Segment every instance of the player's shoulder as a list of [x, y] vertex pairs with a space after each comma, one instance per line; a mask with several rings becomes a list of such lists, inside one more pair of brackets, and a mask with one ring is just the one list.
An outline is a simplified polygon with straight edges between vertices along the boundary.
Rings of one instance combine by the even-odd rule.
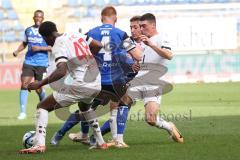
[[157, 34], [150, 38], [152, 42], [163, 43], [161, 42], [168, 41], [166, 37], [162, 34], [158, 34], [160, 33]]
[[101, 30], [101, 26], [97, 26], [93, 28], [88, 31], [87, 34], [90, 33], [95, 33], [100, 31]]
[[122, 35], [127, 34], [126, 32], [119, 28], [115, 27], [114, 27], [113, 31], [117, 33]]
[[28, 27], [25, 29], [25, 33], [26, 32], [32, 31], [31, 30], [33, 27], [33, 25]]

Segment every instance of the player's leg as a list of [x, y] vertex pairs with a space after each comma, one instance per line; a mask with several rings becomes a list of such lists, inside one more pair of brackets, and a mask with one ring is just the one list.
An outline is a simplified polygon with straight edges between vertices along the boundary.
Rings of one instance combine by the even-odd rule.
[[28, 92], [27, 87], [31, 82], [34, 76], [34, 73], [32, 67], [28, 65], [24, 64], [23, 63], [21, 78], [21, 82], [20, 99], [20, 113], [18, 117], [19, 120], [27, 118], [26, 117], [26, 108], [28, 96]]
[[149, 97], [144, 99], [145, 103], [145, 119], [148, 124], [152, 126], [154, 126], [160, 129], [164, 129], [165, 130], [170, 134], [174, 141], [181, 143], [183, 142], [183, 138], [179, 131], [178, 131], [176, 127], [172, 122], [168, 122], [162, 118], [158, 116], [159, 110], [159, 106], [160, 104], [156, 102], [160, 102], [160, 97]]
[[90, 149], [98, 148], [103, 149], [107, 149], [108, 147], [103, 138], [101, 132], [100, 127], [95, 111], [91, 109], [91, 105], [85, 102], [86, 103], [82, 102], [81, 101], [81, 105], [78, 105], [82, 107], [80, 107], [80, 111], [81, 111], [83, 115], [86, 120], [86, 122], [88, 122], [90, 127], [92, 127], [94, 136], [96, 140], [96, 145], [89, 148]]
[[45, 152], [46, 149], [45, 144], [46, 130], [48, 122], [48, 113], [52, 111], [61, 107], [56, 101], [53, 95], [52, 94], [46, 98], [38, 104], [36, 112], [36, 129], [35, 144], [34, 146], [28, 149], [24, 149], [19, 151], [19, 153], [36, 153]]
[[132, 103], [132, 99], [126, 94], [121, 98], [121, 103], [119, 104], [117, 116], [117, 144], [114, 146], [121, 148], [130, 147], [125, 143], [123, 138], [126, 126], [127, 119], [128, 117], [128, 113], [130, 109]]
[[[66, 133], [67, 132], [73, 127], [77, 124], [79, 123], [77, 116], [79, 114], [79, 110], [76, 111], [70, 115], [63, 125], [62, 126], [53, 136], [50, 143], [53, 145], [58, 145], [59, 143]], [[74, 137], [73, 140], [76, 141], [78, 140]]]
[[[43, 79], [43, 75], [46, 71], [46, 67], [34, 67], [34, 77], [36, 81], [41, 81]], [[39, 97], [39, 101], [43, 100], [45, 98], [46, 94], [43, 88], [41, 87], [40, 89], [36, 90], [36, 94], [37, 93]]]

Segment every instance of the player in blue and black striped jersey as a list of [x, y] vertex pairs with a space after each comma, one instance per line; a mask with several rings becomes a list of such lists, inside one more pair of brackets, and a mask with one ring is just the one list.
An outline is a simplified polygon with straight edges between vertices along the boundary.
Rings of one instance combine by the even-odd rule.
[[[38, 31], [40, 24], [43, 22], [44, 18], [44, 12], [41, 10], [36, 10], [34, 13], [33, 21], [34, 19], [34, 25], [29, 27], [25, 30], [25, 36], [24, 40], [13, 53], [13, 56], [17, 57], [16, 56], [27, 47], [28, 47], [24, 62], [22, 68], [21, 80], [20, 101], [20, 113], [18, 117], [18, 119], [25, 119], [26, 117], [26, 107], [28, 95], [27, 87], [28, 85], [32, 80], [34, 77], [34, 80], [38, 81], [42, 80], [43, 75], [46, 71], [46, 69], [48, 65], [48, 51], [51, 51], [51, 47], [48, 46]], [[42, 88], [36, 91], [39, 97], [40, 101], [45, 98], [45, 93]]]

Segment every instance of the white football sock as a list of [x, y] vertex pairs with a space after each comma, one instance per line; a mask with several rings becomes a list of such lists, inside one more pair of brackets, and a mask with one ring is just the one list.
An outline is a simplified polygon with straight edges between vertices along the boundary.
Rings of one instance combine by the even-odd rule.
[[105, 142], [102, 136], [100, 127], [99, 126], [98, 120], [96, 119], [92, 120], [89, 122], [89, 123], [92, 128], [93, 128], [93, 132], [94, 136], [96, 139], [97, 144], [100, 145], [104, 144]]
[[111, 131], [113, 140], [116, 140], [117, 138], [117, 114], [118, 110], [116, 109], [112, 109], [110, 112], [110, 119], [109, 117], [110, 127]]
[[119, 143], [123, 142], [123, 134], [117, 134], [117, 142], [121, 142]]
[[155, 126], [158, 128], [164, 129], [165, 130], [169, 132], [173, 131], [172, 130], [172, 127], [169, 122], [165, 121], [165, 120], [158, 116], [157, 117]]
[[36, 144], [38, 145], [45, 146], [46, 129], [48, 122], [48, 111], [44, 109], [40, 108], [38, 110], [37, 108], [36, 119]]

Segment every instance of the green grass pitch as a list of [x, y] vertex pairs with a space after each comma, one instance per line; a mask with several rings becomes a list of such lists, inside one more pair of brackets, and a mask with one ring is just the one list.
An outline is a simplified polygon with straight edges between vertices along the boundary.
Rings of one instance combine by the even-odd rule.
[[[235, 160], [239, 159], [240, 143], [240, 83], [219, 83], [215, 84], [188, 84], [174, 85], [173, 91], [163, 97], [161, 108], [162, 115], [176, 124], [184, 136], [185, 144], [178, 144], [169, 139], [166, 132], [147, 125], [143, 120], [143, 116], [144, 110], [142, 102], [138, 102], [132, 109], [129, 115], [125, 137], [126, 143], [130, 145], [130, 148], [122, 149], [111, 148], [107, 150], [98, 150], [90, 151], [87, 146], [77, 143], [73, 143], [66, 136], [58, 147], [53, 147], [48, 144], [53, 134], [61, 125], [64, 121], [57, 119], [54, 113], [50, 113], [49, 124], [47, 131], [47, 152], [43, 154], [33, 155], [20, 155], [16, 152], [22, 148], [22, 136], [27, 131], [34, 130], [34, 118], [35, 110], [38, 99], [35, 93], [30, 93], [27, 107], [28, 119], [21, 121], [16, 120], [18, 112], [18, 98], [19, 94], [18, 90], [4, 90], [0, 91], [0, 100], [1, 104], [0, 115], [0, 159], [5, 160], [23, 159], [60, 160], [70, 159], [73, 160], [86, 160], [88, 159], [95, 160], [154, 160]], [[79, 126], [75, 126], [72, 131], [74, 132], [78, 131]], [[104, 139], [110, 139], [109, 134]], [[107, 118], [105, 115], [101, 121]]]

